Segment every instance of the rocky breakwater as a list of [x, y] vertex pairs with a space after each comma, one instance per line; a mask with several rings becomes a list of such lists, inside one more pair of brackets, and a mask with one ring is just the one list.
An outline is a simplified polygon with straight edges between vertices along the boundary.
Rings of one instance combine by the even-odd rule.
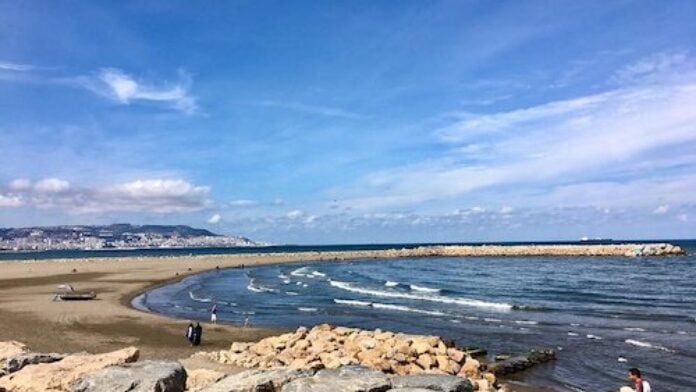
[[410, 335], [379, 330], [371, 331], [352, 328], [339, 327], [323, 324], [308, 330], [302, 326], [294, 332], [267, 338], [255, 343], [233, 343], [230, 349], [218, 352], [194, 354], [222, 363], [249, 368], [273, 369], [286, 367], [292, 369], [308, 370], [327, 369], [337, 369], [347, 366], [358, 366], [368, 368], [387, 374], [401, 376], [420, 376], [429, 375], [452, 376], [467, 380], [473, 391], [497, 391], [496, 374], [486, 370], [488, 366], [472, 356], [476, 351], [457, 347], [450, 341], [436, 336]]
[[78, 353], [74, 354], [39, 353], [30, 351], [24, 344], [17, 342], [0, 342], [0, 392], [136, 392], [179, 392], [185, 390], [186, 372], [179, 362], [157, 361], [149, 361], [137, 362], [139, 352], [137, 348], [131, 347], [109, 353], [99, 354]]

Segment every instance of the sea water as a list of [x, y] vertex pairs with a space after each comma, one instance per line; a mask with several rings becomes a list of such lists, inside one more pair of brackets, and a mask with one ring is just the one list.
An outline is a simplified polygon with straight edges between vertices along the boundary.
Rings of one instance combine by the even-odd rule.
[[247, 319], [254, 325], [288, 327], [307, 326], [325, 322], [346, 326], [440, 335], [454, 339], [460, 345], [485, 347], [492, 352], [525, 352], [534, 347], [548, 347], [558, 350], [558, 360], [526, 373], [525, 380], [542, 385], [553, 385], [559, 390], [606, 391], [624, 385], [627, 368], [637, 366], [644, 372], [656, 390], [696, 390], [696, 256], [644, 258], [600, 257], [451, 257], [339, 261], [276, 265], [242, 269], [228, 269], [191, 276], [178, 283], [153, 290], [137, 299], [138, 305], [152, 311], [187, 319], [207, 319], [213, 303], [217, 304], [219, 321], [242, 323]]

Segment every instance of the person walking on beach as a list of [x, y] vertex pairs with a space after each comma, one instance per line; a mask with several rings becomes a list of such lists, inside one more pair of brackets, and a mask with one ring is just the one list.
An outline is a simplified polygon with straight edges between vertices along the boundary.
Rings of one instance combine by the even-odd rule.
[[651, 386], [647, 381], [643, 379], [641, 373], [639, 369], [634, 367], [634, 368], [629, 369], [628, 373], [628, 377], [630, 381], [634, 383], [635, 387], [635, 392], [651, 392]]
[[197, 323], [193, 331], [193, 346], [197, 346], [201, 344], [202, 336], [202, 328], [200, 324], [201, 323]]
[[217, 322], [217, 304], [214, 304], [211, 310], [211, 323], [216, 324]]
[[186, 337], [190, 344], [193, 345], [194, 327], [193, 323], [191, 322], [190, 322], [187, 328], [186, 333]]

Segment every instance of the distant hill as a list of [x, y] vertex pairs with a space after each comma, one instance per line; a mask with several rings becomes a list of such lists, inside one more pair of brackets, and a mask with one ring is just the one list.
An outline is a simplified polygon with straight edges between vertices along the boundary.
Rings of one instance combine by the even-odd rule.
[[222, 247], [253, 246], [262, 245], [244, 237], [220, 235], [205, 229], [194, 228], [184, 225], [134, 225], [121, 223], [108, 225], [73, 225], [42, 227], [10, 228], [0, 228], [0, 250], [44, 250], [67, 249], [86, 249], [143, 248]]

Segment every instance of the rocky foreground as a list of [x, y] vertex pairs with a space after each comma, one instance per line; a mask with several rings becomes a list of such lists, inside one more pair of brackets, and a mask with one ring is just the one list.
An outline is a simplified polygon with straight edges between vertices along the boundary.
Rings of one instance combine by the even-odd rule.
[[[230, 350], [197, 353], [192, 357], [233, 365], [228, 373], [202, 368], [188, 370], [178, 361], [138, 361], [139, 351], [135, 346], [104, 354], [77, 353], [73, 354], [35, 353], [20, 342], [0, 342], [0, 392], [177, 392], [188, 391], [211, 392], [422, 392], [436, 391], [445, 392], [499, 392], [508, 390], [497, 383], [497, 375], [519, 370], [554, 358], [553, 352], [536, 351], [527, 356], [511, 357], [488, 365], [473, 357], [485, 352], [456, 347], [453, 343], [435, 336], [407, 335], [377, 330], [371, 331], [325, 325], [320, 325], [309, 330], [301, 328], [294, 332], [264, 339], [256, 343], [233, 343]], [[238, 373], [239, 367], [251, 369]]]

